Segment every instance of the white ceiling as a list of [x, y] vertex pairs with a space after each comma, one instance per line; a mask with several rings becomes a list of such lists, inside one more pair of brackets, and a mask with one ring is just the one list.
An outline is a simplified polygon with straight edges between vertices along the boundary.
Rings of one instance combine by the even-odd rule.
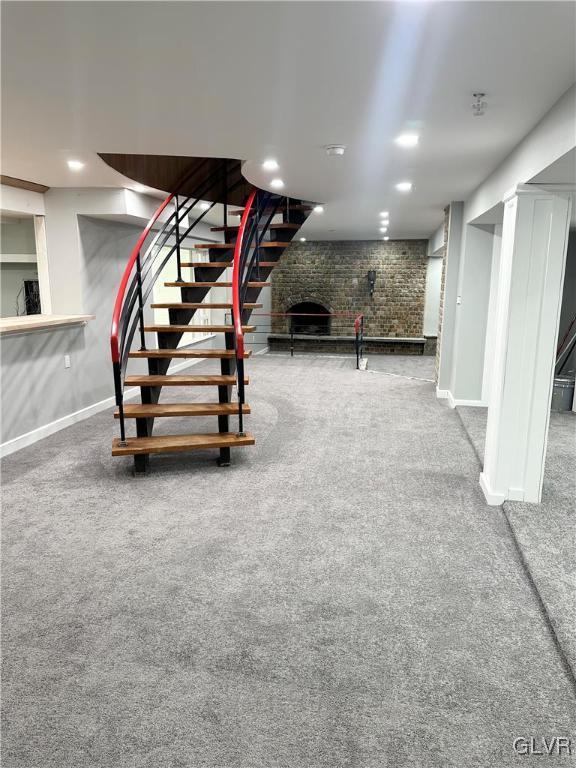
[[[257, 2], [171, 3], [139, 2], [3, 3], [2, 46], [2, 173], [54, 186], [124, 186], [127, 181], [97, 158], [95, 152], [237, 157], [245, 161], [245, 175], [263, 187], [270, 177], [261, 172], [260, 162], [270, 155], [279, 160], [286, 193], [325, 203], [325, 213], [309, 218], [304, 233], [310, 238], [378, 238], [377, 215], [382, 208], [390, 211], [390, 237], [427, 237], [440, 224], [444, 204], [465, 197], [486, 177], [574, 82], [574, 3], [563, 2]], [[421, 134], [420, 147], [403, 151], [392, 142], [395, 136], [409, 128]], [[473, 90], [485, 90], [489, 107], [484, 117], [473, 118], [470, 107]], [[340, 142], [349, 146], [344, 158], [326, 158], [323, 145]], [[393, 185], [406, 178], [414, 182], [414, 192], [403, 196]], [[80, 173], [69, 172], [65, 160], [70, 157], [87, 161]]]

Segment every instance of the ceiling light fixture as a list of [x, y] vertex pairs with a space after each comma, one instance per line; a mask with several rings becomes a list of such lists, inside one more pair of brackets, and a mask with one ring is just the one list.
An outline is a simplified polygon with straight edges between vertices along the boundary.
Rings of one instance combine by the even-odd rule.
[[346, 150], [346, 145], [333, 144], [324, 146], [327, 155], [331, 157], [343, 156]]
[[410, 192], [412, 189], [412, 182], [408, 181], [404, 181], [396, 184], [396, 189], [401, 192]]
[[380, 214], [381, 217], [388, 218], [389, 216], [389, 212], [387, 211], [381, 211]]
[[313, 209], [314, 213], [318, 214], [322, 214], [324, 211], [324, 207], [321, 205], [315, 205]]
[[395, 143], [399, 146], [406, 148], [412, 148], [418, 145], [419, 141], [419, 137], [418, 134], [412, 133], [400, 134], [395, 140]]
[[471, 104], [473, 116], [478, 117], [484, 115], [488, 105], [485, 99], [486, 94], [482, 92], [476, 92], [472, 94], [475, 101]]
[[385, 236], [381, 239], [383, 239], [383, 241], [388, 241], [390, 239], [389, 236]]
[[271, 179], [270, 186], [275, 189], [280, 189], [284, 187], [284, 183], [282, 179], [279, 178]]
[[301, 237], [300, 240], [300, 242], [306, 242], [306, 237]]
[[84, 166], [85, 164], [81, 161], [73, 159], [67, 160], [67, 164], [70, 170], [77, 171], [81, 170]]
[[388, 228], [386, 227], [381, 227], [380, 230], [381, 233], [386, 233], [388, 230]]
[[262, 166], [263, 170], [268, 171], [274, 171], [279, 169], [279, 165], [277, 161], [274, 159], [266, 159], [262, 164]]

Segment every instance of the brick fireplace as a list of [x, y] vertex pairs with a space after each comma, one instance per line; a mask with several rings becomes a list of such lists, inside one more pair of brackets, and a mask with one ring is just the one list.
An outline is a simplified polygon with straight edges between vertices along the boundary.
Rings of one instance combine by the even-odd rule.
[[[272, 312], [285, 313], [300, 307], [315, 307], [334, 314], [328, 327], [321, 325], [320, 318], [311, 320], [306, 330], [297, 330], [298, 333], [316, 337], [318, 349], [329, 345], [331, 350], [341, 346], [349, 352], [350, 343], [345, 340], [353, 335], [353, 313], [363, 313], [365, 317], [365, 336], [374, 341], [367, 343], [367, 349], [372, 352], [429, 353], [429, 349], [424, 350], [423, 326], [427, 260], [427, 240], [377, 241], [320, 241], [292, 244], [285, 252], [272, 278]], [[274, 318], [272, 324], [271, 347], [285, 349], [281, 335], [289, 330], [284, 318]], [[372, 292], [369, 275], [372, 271], [374, 280]], [[338, 313], [347, 313], [349, 317], [342, 318]], [[306, 323], [294, 326], [300, 328], [305, 328]], [[311, 338], [306, 345], [311, 348]], [[312, 333], [314, 325], [318, 333]]]

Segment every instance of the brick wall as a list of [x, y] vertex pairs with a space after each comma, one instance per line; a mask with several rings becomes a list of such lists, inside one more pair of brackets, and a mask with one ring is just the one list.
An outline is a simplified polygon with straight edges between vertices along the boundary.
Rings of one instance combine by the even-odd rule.
[[[365, 336], [422, 337], [427, 260], [427, 240], [406, 240], [402, 241], [321, 241], [292, 244], [283, 254], [280, 264], [274, 271], [272, 282], [272, 312], [286, 312], [293, 304], [305, 301], [318, 302], [333, 312], [363, 313], [365, 317]], [[348, 320], [332, 320], [332, 334], [349, 335], [353, 333], [352, 318]], [[369, 270], [376, 270], [375, 294], [370, 298], [367, 274]], [[287, 328], [285, 320], [273, 319], [273, 332], [285, 332]]]

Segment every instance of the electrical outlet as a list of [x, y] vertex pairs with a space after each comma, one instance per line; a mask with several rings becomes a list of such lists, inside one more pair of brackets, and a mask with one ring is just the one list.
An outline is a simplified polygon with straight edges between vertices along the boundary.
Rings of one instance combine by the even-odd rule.
[[70, 355], [65, 355], [64, 358], [64, 362], [65, 368], [70, 368], [71, 366], [71, 360]]
[[462, 303], [462, 298], [461, 296], [457, 296], [456, 303], [457, 305], [461, 305]]

